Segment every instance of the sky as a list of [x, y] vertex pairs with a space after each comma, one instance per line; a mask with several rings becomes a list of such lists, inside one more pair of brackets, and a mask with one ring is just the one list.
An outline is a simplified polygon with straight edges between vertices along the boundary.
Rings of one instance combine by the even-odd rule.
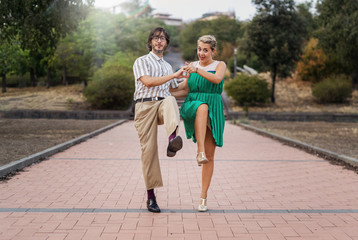
[[[251, 0], [182, 0], [178, 1], [166, 0], [149, 0], [150, 6], [154, 9], [153, 13], [161, 13], [170, 14], [174, 18], [179, 18], [186, 22], [187, 22], [200, 18], [203, 14], [216, 11], [221, 12], [234, 11], [236, 15], [236, 18], [242, 21], [251, 19], [255, 14], [256, 10], [255, 5], [251, 3]], [[95, 7], [108, 8], [114, 6], [126, 1], [127, 0], [95, 0]], [[296, 3], [302, 3], [308, 0], [296, 0]], [[144, 0], [141, 2], [145, 2]]]

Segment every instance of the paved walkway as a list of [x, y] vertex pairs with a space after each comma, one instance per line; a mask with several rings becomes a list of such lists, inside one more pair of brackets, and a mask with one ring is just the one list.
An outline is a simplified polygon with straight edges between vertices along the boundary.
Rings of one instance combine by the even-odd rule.
[[[195, 145], [189, 140], [184, 140], [184, 149], [174, 158], [165, 157], [167, 140], [162, 126], [159, 132], [159, 143], [162, 172], [165, 187], [156, 190], [158, 202], [163, 212], [158, 214], [151, 213], [146, 210], [146, 195], [141, 171], [140, 148], [133, 122], [129, 121], [67, 150], [52, 156], [49, 160], [33, 165], [11, 179], [0, 183], [0, 239], [129, 239], [241, 239], [265, 240], [282, 239], [290, 240], [303, 239], [341, 240], [358, 238], [358, 175], [353, 172], [331, 164], [325, 160], [227, 123], [224, 138], [224, 147], [217, 149], [214, 174], [208, 198], [209, 213], [199, 213], [195, 211], [199, 200], [201, 180], [201, 168], [197, 166], [194, 158], [196, 150]], [[179, 131], [184, 136], [183, 125]]]

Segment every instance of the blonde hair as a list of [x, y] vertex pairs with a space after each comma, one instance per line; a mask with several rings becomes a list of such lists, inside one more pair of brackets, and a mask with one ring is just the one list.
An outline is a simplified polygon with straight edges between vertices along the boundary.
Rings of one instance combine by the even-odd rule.
[[206, 43], [204, 44], [209, 44], [212, 50], [216, 49], [217, 42], [215, 36], [211, 35], [203, 35], [205, 36], [201, 36], [198, 40], [198, 44], [200, 42]]

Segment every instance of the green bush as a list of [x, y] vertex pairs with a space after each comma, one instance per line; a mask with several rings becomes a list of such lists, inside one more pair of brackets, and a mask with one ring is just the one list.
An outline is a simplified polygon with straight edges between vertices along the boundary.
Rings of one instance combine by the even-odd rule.
[[320, 102], [323, 103], [342, 103], [352, 96], [352, 86], [351, 81], [347, 76], [341, 75], [336, 75], [338, 76], [333, 76], [329, 77], [313, 86], [312, 91], [313, 96]]
[[6, 86], [12, 88], [20, 87], [24, 87], [31, 86], [31, 80], [29, 74], [22, 76], [22, 77], [20, 76], [8, 74], [6, 77]]
[[231, 97], [240, 105], [247, 106], [251, 106], [256, 104], [265, 103], [269, 100], [270, 95], [270, 91], [268, 88], [268, 83], [263, 79], [256, 75], [255, 76], [251, 76], [243, 74], [238, 74], [234, 79], [227, 83], [226, 83], [224, 87], [227, 94]]
[[128, 109], [133, 99], [134, 87], [134, 78], [132, 70], [133, 58], [122, 53], [117, 53], [114, 57], [106, 62], [101, 69], [97, 70], [85, 90], [84, 95], [89, 103], [91, 103], [92, 107], [98, 109], [103, 109], [124, 110]]

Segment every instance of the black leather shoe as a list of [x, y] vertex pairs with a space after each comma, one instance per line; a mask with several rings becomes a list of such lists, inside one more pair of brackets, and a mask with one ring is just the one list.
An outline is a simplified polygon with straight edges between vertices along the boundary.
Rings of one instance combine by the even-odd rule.
[[150, 198], [152, 199], [148, 199], [147, 202], [147, 207], [148, 211], [156, 213], [159, 213], [161, 211], [158, 205], [157, 206], [156, 198]]
[[167, 156], [169, 157], [173, 157], [175, 156], [177, 151], [178, 151], [182, 148], [183, 144], [182, 138], [179, 136], [177, 136], [171, 140], [168, 145], [167, 150]]

